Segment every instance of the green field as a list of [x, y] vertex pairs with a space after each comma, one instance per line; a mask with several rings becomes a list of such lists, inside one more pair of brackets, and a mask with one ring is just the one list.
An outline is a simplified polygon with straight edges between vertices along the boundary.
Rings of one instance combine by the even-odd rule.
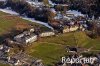
[[26, 51], [32, 56], [38, 58], [43, 59], [43, 61], [46, 65], [47, 66], [53, 66], [53, 63], [59, 61], [57, 60], [61, 60], [61, 57], [67, 54], [65, 47], [68, 45], [73, 46], [79, 46], [80, 47], [87, 48], [87, 49], [92, 47], [91, 52], [98, 52], [96, 51], [100, 50], [100, 39], [99, 38], [97, 39], [92, 39], [88, 37], [85, 33], [86, 32], [70, 32], [72, 33], [68, 33], [64, 34], [54, 37], [41, 38], [40, 41], [37, 42], [32, 44], [31, 46], [27, 47]]
[[0, 63], [0, 66], [11, 66], [7, 64], [4, 64]]
[[[16, 16], [12, 16], [8, 14], [1, 12], [0, 13], [0, 34], [2, 34], [9, 31], [10, 29], [14, 28], [14, 25], [15, 27], [17, 23], [24, 23], [29, 24], [30, 22], [31, 21], [24, 20]], [[48, 28], [42, 25], [36, 23], [32, 23], [34, 27], [35, 26], [41, 27], [42, 30], [46, 29], [47, 31], [48, 29]]]
[[[61, 57], [67, 54], [65, 47], [68, 45], [73, 46], [77, 46], [87, 48], [92, 48], [91, 51], [94, 52], [98, 52], [100, 49], [100, 38], [94, 39], [92, 39], [85, 34], [85, 32], [69, 32], [71, 33], [61, 34], [57, 36], [48, 37], [44, 38], [40, 38], [39, 41], [35, 42], [31, 45], [27, 47], [26, 48], [26, 52], [33, 57], [40, 59], [42, 59], [46, 66], [53, 66], [54, 63], [59, 61], [60, 59], [61, 61]], [[5, 33], [6, 33], [15, 26], [17, 22], [29, 23], [30, 22], [25, 20], [18, 18], [20, 17], [12, 16], [14, 17], [10, 16], [9, 18], [8, 14], [6, 14], [2, 12], [0, 12], [0, 35], [4, 34]], [[42, 29], [49, 29], [41, 25], [34, 23], [33, 24], [33, 25], [37, 25], [42, 26]], [[0, 64], [0, 66], [6, 66], [8, 65], [4, 65]]]
[[[30, 21], [24, 20], [16, 16], [11, 15], [1, 12], [0, 13], [0, 40], [3, 38], [1, 36], [4, 34], [6, 34], [10, 32], [10, 30], [14, 28], [18, 22], [28, 24], [30, 23]], [[42, 25], [36, 23], [32, 23], [33, 26], [36, 26], [41, 27], [42, 30], [48, 30], [48, 28]], [[10, 66], [5, 64], [4, 64], [0, 63], [0, 66]]]

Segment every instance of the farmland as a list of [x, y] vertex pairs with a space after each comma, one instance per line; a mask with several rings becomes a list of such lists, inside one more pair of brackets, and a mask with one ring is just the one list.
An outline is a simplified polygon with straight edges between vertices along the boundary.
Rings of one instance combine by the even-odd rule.
[[[12, 29], [13, 27], [14, 29], [16, 25], [17, 26], [19, 27], [19, 25], [24, 26], [22, 28], [26, 27], [27, 29], [28, 25], [29, 24], [32, 22], [25, 20], [21, 19], [20, 17], [11, 15], [1, 12], [0, 13], [0, 34], [2, 34]], [[36, 23], [32, 23], [33, 26], [38, 26], [42, 28], [40, 29], [46, 30], [44, 29], [48, 30], [48, 28], [42, 25]]]
[[36, 26], [40, 27], [42, 31], [49, 30], [48, 28], [44, 26], [37, 23], [33, 23], [29, 21], [21, 19], [20, 17], [12, 15], [10, 15], [6, 13], [0, 12], [0, 40], [1, 42], [3, 38], [1, 37], [2, 35], [10, 33], [12, 30], [22, 30], [28, 28], [30, 28], [30, 24], [32, 24], [33, 27], [37, 27]]
[[10, 66], [8, 64], [4, 64], [0, 63], [0, 66]]
[[[83, 47], [88, 49], [92, 47], [91, 52], [94, 52], [95, 54], [96, 50], [100, 50], [100, 41], [99, 43], [100, 39], [99, 38], [97, 39], [92, 39], [88, 37], [85, 33], [86, 32], [70, 32], [72, 33], [63, 34], [55, 37], [53, 36], [54, 37], [50, 37], [39, 39], [41, 40], [37, 42], [32, 44], [32, 45], [28, 47], [26, 51], [33, 57], [39, 58], [43, 59], [43, 62], [48, 66], [51, 64], [52, 66], [53, 64], [53, 63], [58, 61], [61, 60], [61, 57], [67, 55], [68, 53], [66, 51], [65, 47], [69, 45], [70, 46], [76, 46]], [[76, 38], [77, 42], [76, 44], [76, 42], [74, 38]]]
[[[74, 50], [76, 47], [76, 54], [80, 56], [82, 52], [84, 54], [86, 53], [87, 55], [90, 54], [94, 55], [95, 54], [100, 52], [100, 23], [94, 24], [95, 20], [100, 14], [99, 15], [99, 10], [95, 11], [91, 6], [98, 8], [99, 1], [93, 1], [93, 5], [91, 1], [84, 2], [86, 1], [72, 1], [66, 2], [66, 0], [60, 1], [57, 3], [57, 1], [54, 3], [52, 3], [52, 0], [43, 0], [43, 3], [45, 4], [35, 2], [39, 0], [33, 0], [35, 1], [31, 3], [31, 1], [30, 0], [26, 2], [27, 1], [19, 0], [14, 1], [12, 0], [8, 0], [4, 9], [7, 9], [8, 11], [7, 12], [5, 11], [0, 12], [0, 44], [6, 45], [8, 49], [9, 47], [10, 49], [11, 50], [5, 53], [5, 47], [3, 47], [0, 51], [3, 51], [0, 54], [4, 53], [3, 56], [8, 55], [7, 56], [6, 61], [10, 64], [15, 64], [16, 62], [17, 59], [18, 60], [23, 64], [20, 66], [24, 66], [24, 62], [26, 66], [32, 66], [34, 63], [36, 66], [35, 60], [34, 62], [35, 58], [36, 60], [41, 59], [44, 65], [45, 66], [55, 66], [55, 64], [59, 62], [63, 56], [68, 56], [69, 54], [67, 48], [68, 47], [75, 47]], [[50, 30], [49, 27], [54, 28], [53, 33], [56, 35], [47, 37], [42, 38], [41, 36], [40, 36], [42, 32], [46, 32], [46, 31]], [[32, 41], [27, 42], [27, 44], [23, 44], [25, 43], [23, 42], [31, 39], [30, 37], [34, 38], [32, 37], [34, 36], [30, 34], [32, 33], [32, 34], [34, 33], [37, 37], [35, 42], [31, 43], [30, 42]], [[15, 56], [16, 55], [21, 57], [19, 58], [15, 58], [16, 60], [13, 60], [15, 62], [11, 63], [9, 62], [8, 58], [11, 57]], [[25, 54], [32, 58], [32, 60], [29, 57], [28, 60], [30, 61], [26, 61], [27, 58], [24, 57], [24, 54]], [[10, 15], [13, 11], [19, 13], [18, 15]], [[63, 33], [64, 28], [65, 29], [68, 28], [68, 33]], [[3, 64], [1, 61], [0, 66], [8, 66], [10, 65]], [[75, 31], [70, 30], [71, 27], [75, 28], [78, 27]], [[19, 36], [17, 39], [19, 39], [18, 41], [13, 38], [17, 35], [19, 35]], [[89, 18], [92, 18], [93, 24], [88, 24], [91, 19]], [[31, 28], [35, 28], [35, 31], [28, 30]], [[92, 34], [94, 37], [98, 35], [98, 37], [94, 38], [91, 37]], [[22, 37], [20, 37], [19, 33], [20, 34], [21, 33], [23, 32]], [[94, 6], [97, 4], [94, 2], [98, 2], [97, 6]], [[11, 13], [7, 14], [9, 10], [10, 10], [10, 12]], [[69, 53], [72, 54], [74, 57], [74, 51], [73, 53]], [[89, 35], [86, 34], [90, 31]], [[79, 48], [79, 51], [77, 51], [77, 48]], [[84, 5], [81, 7], [82, 3]], [[2, 57], [2, 56], [0, 56], [0, 60]], [[91, 17], [94, 16], [94, 19]], [[20, 63], [18, 63], [18, 66], [19, 66]], [[63, 3], [61, 4], [59, 4], [59, 3]], [[72, 16], [69, 15], [73, 14], [72, 15]], [[20, 56], [21, 54], [22, 56], [22, 57]], [[88, 5], [85, 4], [87, 3]], [[67, 10], [70, 9], [72, 10]], [[23, 56], [24, 58], [22, 59]], [[90, 6], [89, 4], [90, 2]], [[89, 7], [89, 11], [88, 9]], [[77, 17], [76, 15], [77, 13]], [[32, 40], [34, 40], [33, 38]], [[3, 50], [4, 48], [4, 52]], [[34, 59], [33, 61], [33, 57]], [[13, 59], [9, 59], [11, 60]], [[93, 66], [95, 66], [94, 64]], [[65, 5], [66, 4], [68, 5]], [[4, 12], [6, 13], [3, 13]], [[72, 13], [73, 12], [75, 13]], [[85, 16], [86, 15], [88, 16]], [[46, 26], [43, 26], [44, 25]], [[91, 29], [88, 29], [89, 28]], [[4, 58], [3, 59], [4, 61]]]
[[[92, 39], [85, 34], [85, 32], [77, 31], [79, 32], [72, 32], [64, 34], [61, 34], [57, 36], [53, 36], [44, 38], [40, 38], [39, 41], [36, 42], [31, 44], [31, 45], [25, 48], [26, 52], [27, 53], [31, 56], [39, 59], [42, 59], [46, 66], [51, 66], [51, 65], [53, 66], [54, 63], [59, 61], [60, 60], [62, 56], [67, 55], [66, 49], [65, 48], [67, 45], [72, 46], [77, 46], [86, 48], [90, 48], [92, 47], [91, 51], [93, 52], [97, 52], [97, 50], [100, 50], [100, 38], [94, 39]], [[31, 22], [22, 19], [16, 16], [12, 16], [8, 14], [1, 12], [0, 13], [0, 34], [1, 36], [6, 33], [8, 33], [12, 28], [16, 28], [13, 26], [16, 26], [17, 23], [22, 23], [27, 26], [28, 22], [29, 23]], [[43, 30], [47, 29], [49, 29], [44, 26], [34, 23], [31, 23], [36, 26], [37, 24], [37, 26], [41, 26]], [[1, 64], [0, 66], [6, 66], [8, 65], [3, 65]]]

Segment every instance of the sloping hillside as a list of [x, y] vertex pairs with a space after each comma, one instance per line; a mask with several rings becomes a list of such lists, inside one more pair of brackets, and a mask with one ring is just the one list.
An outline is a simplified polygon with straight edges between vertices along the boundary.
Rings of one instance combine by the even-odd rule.
[[19, 26], [19, 24], [23, 26], [23, 28], [26, 27], [26, 28], [30, 25], [28, 24], [32, 24], [34, 26], [38, 26], [42, 28], [40, 29], [44, 29], [48, 28], [44, 26], [39, 24], [30, 22], [31, 21], [24, 20], [20, 18], [17, 16], [10, 15], [2, 12], [0, 12], [0, 34], [4, 34], [2, 33], [7, 32], [13, 28], [15, 28], [18, 24]]
[[90, 53], [92, 52], [96, 53], [100, 51], [100, 41], [99, 43], [100, 39], [99, 38], [97, 39], [92, 39], [87, 36], [84, 32], [73, 32], [65, 34], [64, 34], [54, 37], [55, 36], [51, 37], [48, 37], [40, 39], [40, 41], [34, 43], [30, 46], [26, 48], [26, 52], [32, 56], [33, 57], [39, 58], [44, 60], [43, 61], [46, 65], [47, 66], [53, 66], [53, 64], [59, 61], [60, 59], [61, 61], [61, 57], [66, 55], [69, 53], [65, 52], [68, 50], [66, 50], [66, 46], [75, 46], [82, 47], [87, 49], [91, 49], [90, 52]]

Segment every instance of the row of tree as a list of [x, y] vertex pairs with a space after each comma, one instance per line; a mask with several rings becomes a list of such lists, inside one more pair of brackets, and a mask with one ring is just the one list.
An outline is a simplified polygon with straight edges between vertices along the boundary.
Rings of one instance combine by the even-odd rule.
[[80, 11], [85, 14], [89, 14], [88, 15], [91, 19], [94, 15], [95, 18], [98, 18], [100, 15], [99, 11], [100, 13], [99, 5], [100, 7], [100, 1], [98, 0], [75, 0], [75, 2], [71, 1], [72, 5], [71, 3], [71, 9], [75, 9]]
[[4, 8], [5, 6], [4, 7], [5, 3], [4, 1], [0, 1], [0, 8]]
[[97, 20], [92, 20], [94, 21], [90, 21], [86, 24], [90, 27], [88, 28], [89, 32], [87, 32], [87, 35], [92, 38], [95, 38], [100, 37], [100, 22]]
[[6, 7], [9, 7], [13, 10], [19, 13], [20, 15], [29, 17], [34, 18], [41, 21], [47, 22], [48, 20], [48, 9], [44, 8], [43, 6], [39, 7], [32, 6], [24, 0], [8, 0], [6, 4]]
[[83, 14], [88, 14], [88, 15], [91, 19], [94, 15], [95, 18], [98, 18], [100, 15], [99, 11], [100, 13], [100, 7], [99, 9], [100, 5], [100, 0], [52, 0], [53, 2], [63, 4], [63, 3], [68, 4], [70, 5], [70, 9], [75, 10], [81, 11]]

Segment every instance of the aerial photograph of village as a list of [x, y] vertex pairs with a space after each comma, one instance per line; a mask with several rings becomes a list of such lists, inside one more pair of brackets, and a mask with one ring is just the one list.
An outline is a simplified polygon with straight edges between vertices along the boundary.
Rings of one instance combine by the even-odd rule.
[[0, 66], [100, 66], [100, 0], [0, 0]]

